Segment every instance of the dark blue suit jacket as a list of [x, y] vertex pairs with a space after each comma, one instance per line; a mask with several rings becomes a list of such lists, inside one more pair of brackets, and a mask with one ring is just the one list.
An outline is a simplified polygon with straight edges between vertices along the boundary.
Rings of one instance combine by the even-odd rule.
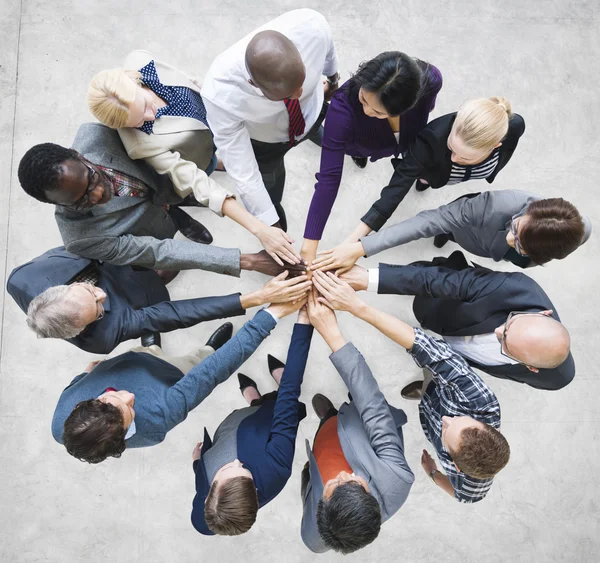
[[[490, 333], [503, 324], [511, 311], [536, 311], [551, 310], [556, 321], [560, 319], [552, 302], [537, 282], [524, 274], [493, 271], [479, 266], [469, 267], [463, 254], [457, 251], [447, 259], [434, 259], [433, 263], [421, 262], [405, 266], [380, 264], [378, 293], [389, 294], [415, 295], [413, 311], [421, 326], [443, 336], [470, 336]], [[491, 375], [520, 382], [539, 389], [556, 390], [568, 385], [575, 376], [575, 366], [573, 357], [570, 353], [566, 360], [555, 369], [540, 369], [538, 374], [530, 371], [522, 364], [507, 364], [495, 366], [484, 366], [467, 359], [469, 364]]]
[[62, 246], [51, 250], [12, 271], [7, 282], [7, 291], [26, 314], [30, 303], [36, 296], [53, 286], [66, 284], [90, 264], [95, 263], [99, 276], [98, 285], [107, 295], [104, 305], [105, 318], [90, 324], [80, 335], [68, 341], [89, 353], [108, 354], [121, 342], [139, 337], [152, 332], [165, 332], [189, 327], [203, 321], [246, 314], [241, 306], [239, 294], [224, 296], [172, 301], [164, 284], [155, 271], [144, 268], [125, 266], [118, 266], [91, 260], [69, 253]]
[[[281, 492], [291, 475], [297, 432], [300, 420], [305, 417], [305, 409], [299, 398], [313, 330], [312, 325], [295, 324], [287, 359], [276, 401], [265, 401], [256, 412], [244, 419], [240, 424], [237, 431], [237, 457], [252, 474], [258, 494], [259, 508], [271, 501]], [[211, 487], [202, 458], [213, 444], [205, 428], [200, 460], [194, 462], [194, 469], [196, 477], [196, 493], [193, 503], [191, 521], [196, 530], [205, 535], [215, 535], [207, 526], [204, 517], [204, 503]]]

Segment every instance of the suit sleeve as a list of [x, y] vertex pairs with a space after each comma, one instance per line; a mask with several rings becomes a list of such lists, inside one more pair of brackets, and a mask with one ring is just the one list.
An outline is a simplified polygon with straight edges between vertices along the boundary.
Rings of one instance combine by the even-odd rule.
[[441, 207], [420, 212], [416, 216], [390, 227], [386, 228], [375, 234], [361, 238], [361, 242], [368, 257], [388, 249], [413, 241], [455, 231], [467, 227], [473, 228], [483, 220], [482, 205], [483, 201], [480, 196], [473, 198], [461, 198]]
[[168, 430], [185, 420], [187, 414], [202, 402], [214, 389], [217, 385], [227, 380], [254, 352], [275, 326], [276, 322], [268, 312], [261, 310], [237, 332], [235, 336], [219, 349], [191, 370], [178, 382], [167, 391], [166, 398], [166, 419]]
[[401, 266], [380, 264], [378, 293], [421, 296], [470, 302], [474, 301], [500, 288], [509, 276], [522, 276], [523, 274], [510, 274], [477, 268], [467, 268], [459, 271], [437, 266], [419, 266], [413, 265]]
[[199, 244], [188, 240], [160, 239], [148, 236], [121, 235], [123, 236], [92, 237], [76, 240], [67, 244], [67, 251], [92, 259], [102, 260], [115, 265], [135, 265], [153, 269], [177, 270], [186, 269], [200, 269], [240, 277], [240, 249], [227, 249]]
[[295, 448], [295, 444], [299, 423], [298, 401], [311, 342], [314, 327], [304, 324], [295, 324], [286, 362], [273, 414], [270, 436], [266, 452], [270, 459], [286, 471], [291, 472]]
[[246, 314], [241, 306], [239, 293], [220, 297], [208, 297], [176, 301], [167, 301], [137, 310], [130, 308], [126, 309], [119, 317], [115, 335], [117, 343], [132, 339], [138, 338], [149, 332], [158, 332], [162, 333], [193, 326], [201, 322]]
[[424, 158], [420, 155], [428, 152], [428, 146], [424, 139], [418, 137], [402, 159], [392, 159], [395, 170], [390, 182], [381, 192], [380, 197], [371, 207], [361, 220], [374, 231], [378, 231], [392, 215], [409, 191], [413, 183], [420, 178], [424, 170]]
[[383, 394], [380, 390], [376, 381], [364, 358], [352, 343], [348, 343], [329, 357], [343, 379], [351, 395], [362, 420], [364, 428], [369, 438], [372, 447], [377, 457], [396, 469], [396, 474], [400, 471], [404, 480], [410, 483], [414, 482], [414, 476], [405, 458], [403, 442], [399, 435], [394, 419]]

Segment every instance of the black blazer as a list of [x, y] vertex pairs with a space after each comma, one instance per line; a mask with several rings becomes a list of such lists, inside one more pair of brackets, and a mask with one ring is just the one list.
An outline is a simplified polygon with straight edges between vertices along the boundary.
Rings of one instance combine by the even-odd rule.
[[174, 301], [170, 301], [169, 293], [159, 276], [152, 270], [127, 266], [118, 266], [91, 260], [71, 254], [61, 247], [50, 250], [29, 262], [14, 269], [8, 278], [7, 289], [19, 307], [26, 313], [30, 303], [35, 297], [50, 287], [66, 284], [91, 263], [95, 263], [99, 277], [98, 284], [107, 295], [104, 305], [105, 317], [91, 324], [79, 335], [67, 341], [88, 352], [99, 354], [108, 354], [121, 342], [139, 337], [152, 332], [166, 332], [195, 325], [203, 321], [246, 314], [241, 306], [239, 294]]
[[[451, 152], [446, 143], [456, 117], [456, 112], [438, 117], [421, 130], [402, 159], [391, 159], [395, 170], [388, 185], [384, 187], [379, 198], [361, 220], [375, 231], [379, 230], [391, 216], [417, 179], [424, 178], [434, 190], [440, 188], [448, 183], [452, 166]], [[492, 174], [486, 178], [488, 183], [492, 183], [500, 170], [507, 164], [516, 149], [519, 139], [525, 131], [525, 122], [520, 115], [514, 113], [509, 122], [508, 132], [499, 150], [499, 161]]]
[[[421, 262], [405, 266], [380, 264], [378, 293], [389, 294], [415, 295], [413, 310], [418, 321], [425, 328], [444, 336], [468, 336], [490, 333], [505, 322], [510, 311], [534, 311], [553, 310], [553, 318], [560, 320], [555, 308], [547, 295], [535, 281], [522, 273], [497, 272], [478, 266], [458, 270], [440, 266], [444, 262], [453, 260], [458, 255], [466, 262], [462, 253], [456, 252], [448, 259], [436, 259], [434, 264]], [[535, 388], [553, 390], [559, 389], [569, 384], [575, 376], [575, 363], [570, 353], [568, 357], [558, 368], [540, 369], [538, 373], [531, 372], [522, 364], [509, 364], [494, 366], [486, 366], [467, 360], [473, 366], [493, 376], [525, 383]]]

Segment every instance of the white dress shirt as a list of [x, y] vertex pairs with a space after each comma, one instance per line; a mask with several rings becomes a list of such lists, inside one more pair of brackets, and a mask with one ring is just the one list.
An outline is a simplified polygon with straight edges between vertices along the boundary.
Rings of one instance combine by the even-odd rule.
[[[449, 344], [452, 349], [463, 357], [469, 359], [482, 365], [492, 366], [512, 364], [520, 363], [500, 353], [500, 343], [494, 333], [485, 334], [470, 336], [443, 336], [444, 340]], [[367, 291], [374, 292], [378, 292], [379, 278], [379, 268], [373, 268], [368, 270], [369, 279], [368, 284]]]
[[258, 31], [273, 30], [280, 32], [293, 42], [299, 51], [306, 69], [306, 77], [302, 86], [303, 92], [299, 101], [305, 121], [305, 135], [309, 131], [320, 113], [324, 99], [322, 75], [333, 76], [338, 70], [338, 62], [331, 29], [323, 15], [311, 9], [298, 9], [286, 13], [261, 27], [245, 37], [217, 57], [208, 71], [201, 91], [215, 143], [229, 175], [233, 178], [240, 196], [248, 211], [269, 226], [280, 220], [265, 187], [249, 139], [270, 143], [289, 142], [289, 115], [283, 101], [269, 101], [259, 89], [249, 84], [250, 77], [245, 64], [245, 51], [250, 40]]

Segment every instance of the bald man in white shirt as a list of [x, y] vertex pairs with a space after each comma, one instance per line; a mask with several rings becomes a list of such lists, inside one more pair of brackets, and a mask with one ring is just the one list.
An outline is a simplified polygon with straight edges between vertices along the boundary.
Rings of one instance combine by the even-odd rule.
[[[207, 73], [201, 90], [214, 140], [228, 173], [233, 179], [243, 203], [252, 214], [268, 225], [277, 225], [287, 230], [285, 214], [281, 204], [285, 182], [284, 156], [292, 147], [307, 138], [316, 139], [328, 105], [324, 103], [339, 86], [338, 62], [330, 26], [322, 15], [311, 9], [301, 9], [288, 12], [249, 34], [217, 57]], [[323, 75], [328, 78], [323, 86]]]

